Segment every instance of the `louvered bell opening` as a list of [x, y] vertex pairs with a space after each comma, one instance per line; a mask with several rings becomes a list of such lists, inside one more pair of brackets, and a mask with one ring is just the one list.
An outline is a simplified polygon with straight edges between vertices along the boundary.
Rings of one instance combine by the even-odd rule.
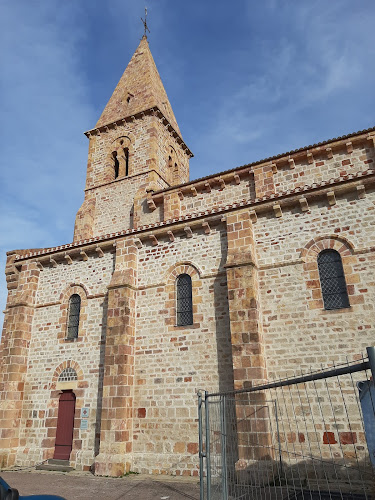
[[81, 298], [77, 293], [71, 296], [69, 303], [69, 314], [68, 327], [68, 331], [67, 338], [77, 338], [78, 336], [79, 320], [80, 312]]
[[189, 325], [193, 324], [192, 295], [192, 284], [190, 276], [185, 274], [178, 276], [177, 283], [177, 326], [182, 326]]
[[345, 278], [341, 257], [339, 253], [333, 250], [328, 250], [320, 253], [318, 257], [318, 266], [324, 305], [326, 310], [338, 309], [350, 307]]

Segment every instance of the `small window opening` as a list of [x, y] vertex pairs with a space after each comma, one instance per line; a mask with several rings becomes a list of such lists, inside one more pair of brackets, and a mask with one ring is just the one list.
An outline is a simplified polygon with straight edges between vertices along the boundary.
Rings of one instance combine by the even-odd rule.
[[117, 151], [113, 152], [114, 165], [114, 169], [115, 179], [118, 178], [119, 172], [119, 162], [117, 158]]
[[193, 325], [193, 316], [192, 293], [192, 284], [191, 277], [187, 274], [183, 274], [178, 276], [176, 284], [176, 290], [177, 302], [176, 306], [177, 312], [177, 326]]
[[129, 174], [129, 152], [128, 148], [126, 148], [124, 149], [125, 163], [125, 176], [128, 176]]
[[79, 323], [80, 313], [81, 299], [78, 294], [73, 294], [70, 298], [69, 303], [68, 318], [67, 339], [73, 339], [78, 337]]
[[77, 374], [75, 370], [73, 368], [69, 367], [63, 370], [59, 376], [58, 381], [61, 382], [68, 382], [77, 380]]

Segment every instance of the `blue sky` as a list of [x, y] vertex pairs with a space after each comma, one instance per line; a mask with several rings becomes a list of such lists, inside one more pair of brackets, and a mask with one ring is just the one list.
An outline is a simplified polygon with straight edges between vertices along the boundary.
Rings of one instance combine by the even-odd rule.
[[[320, 141], [374, 126], [375, 82], [375, 3], [371, 0], [350, 1], [346, 0], [237, 0], [232, 2], [220, 0], [148, 0], [149, 43], [185, 141], [195, 155], [190, 164], [191, 179], [237, 166]], [[12, 249], [54, 246], [72, 241], [75, 214], [83, 200], [88, 141], [82, 132], [93, 127], [144, 33], [140, 18], [144, 13], [145, 2], [137, 0], [0, 0], [0, 98], [1, 102], [0, 167], [0, 265], [1, 269], [0, 310], [5, 308], [6, 292], [4, 274], [5, 252]]]

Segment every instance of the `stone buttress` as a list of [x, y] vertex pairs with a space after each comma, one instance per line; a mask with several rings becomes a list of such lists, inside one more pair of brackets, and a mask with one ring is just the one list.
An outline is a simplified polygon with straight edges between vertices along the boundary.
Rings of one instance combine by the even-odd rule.
[[28, 362], [28, 354], [40, 270], [35, 262], [27, 262], [17, 268], [14, 263], [15, 254], [9, 253], [6, 268], [6, 272], [9, 292], [5, 315], [1, 346], [0, 383], [0, 399], [1, 403], [0, 412], [0, 467], [9, 467], [14, 465], [20, 441], [20, 432], [19, 423], [21, 419], [26, 375]]

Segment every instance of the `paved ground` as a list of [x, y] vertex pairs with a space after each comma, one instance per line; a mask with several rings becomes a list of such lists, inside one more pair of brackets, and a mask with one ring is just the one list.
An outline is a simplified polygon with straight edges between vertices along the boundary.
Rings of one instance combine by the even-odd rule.
[[88, 473], [64, 473], [37, 471], [30, 472], [0, 472], [0, 476], [11, 486], [17, 488], [21, 495], [42, 494], [53, 494], [62, 496], [67, 500], [161, 500], [199, 500], [199, 481], [195, 478], [177, 478], [165, 476], [132, 475], [122, 478], [110, 478], [96, 477]]

